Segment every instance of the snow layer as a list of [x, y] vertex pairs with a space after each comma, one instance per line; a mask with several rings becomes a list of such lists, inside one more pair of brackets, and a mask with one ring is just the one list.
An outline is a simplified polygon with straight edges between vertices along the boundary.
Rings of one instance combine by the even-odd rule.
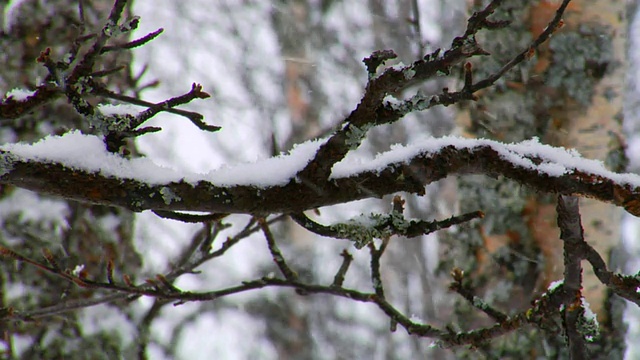
[[[181, 172], [158, 165], [148, 158], [125, 159], [106, 150], [101, 138], [83, 134], [78, 131], [73, 131], [61, 136], [49, 136], [34, 144], [7, 144], [0, 148], [26, 159], [60, 163], [71, 168], [101, 173], [104, 175], [137, 180], [151, 184], [160, 184], [182, 180], [193, 183], [204, 180], [220, 186], [239, 185], [252, 185], [258, 187], [265, 187], [285, 184], [312, 159], [317, 150], [326, 140], [314, 140], [297, 145], [287, 154], [261, 160], [255, 162], [226, 165], [205, 174]], [[347, 177], [365, 171], [380, 171], [392, 163], [408, 161], [418, 155], [438, 152], [449, 145], [459, 149], [470, 149], [481, 146], [489, 146], [499, 153], [502, 158], [516, 165], [555, 177], [565, 174], [575, 169], [609, 178], [621, 184], [640, 186], [640, 176], [633, 174], [619, 174], [608, 171], [600, 161], [582, 158], [577, 151], [553, 147], [540, 143], [536, 138], [518, 143], [506, 144], [484, 139], [469, 139], [451, 136], [437, 138], [429, 137], [408, 146], [396, 145], [389, 151], [378, 155], [375, 159], [366, 161], [350, 155], [333, 167], [332, 178]], [[534, 157], [541, 159], [542, 163], [536, 164], [529, 159]]]

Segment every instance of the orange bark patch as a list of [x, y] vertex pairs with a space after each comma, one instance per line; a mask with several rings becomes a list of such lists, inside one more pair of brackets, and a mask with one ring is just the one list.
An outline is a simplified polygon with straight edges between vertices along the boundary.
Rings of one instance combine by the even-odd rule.
[[[529, 30], [534, 38], [541, 34], [546, 28], [549, 22], [555, 15], [559, 5], [562, 3], [558, 0], [540, 0], [537, 5], [531, 6], [531, 10], [529, 16]], [[565, 17], [569, 16], [573, 13], [576, 13], [581, 11], [580, 5], [575, 2], [570, 2], [565, 12]]]

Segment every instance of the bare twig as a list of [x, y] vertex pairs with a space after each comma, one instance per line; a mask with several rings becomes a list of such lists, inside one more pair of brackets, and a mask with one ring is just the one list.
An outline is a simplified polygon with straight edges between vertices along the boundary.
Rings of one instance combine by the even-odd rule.
[[341, 256], [343, 259], [342, 263], [334, 278], [333, 282], [331, 286], [338, 287], [342, 287], [347, 272], [353, 260], [353, 257], [346, 249], [342, 251]]
[[281, 252], [278, 247], [271, 231], [265, 219], [263, 218], [259, 218], [258, 221], [267, 241], [268, 246], [272, 259], [286, 279], [290, 281], [296, 281], [298, 277], [297, 273], [290, 268]]
[[121, 50], [128, 50], [145, 45], [146, 44], [153, 40], [161, 34], [165, 29], [161, 28], [157, 30], [148, 34], [141, 38], [128, 42], [124, 44], [109, 46], [104, 46], [101, 51], [101, 55], [110, 51]]
[[[97, 95], [135, 105], [150, 107], [154, 106], [156, 104], [133, 97], [121, 94], [116, 93], [108, 89], [102, 85], [96, 83], [92, 83], [92, 92]], [[184, 110], [172, 108], [168, 108], [162, 111], [166, 112], [171, 113], [185, 117], [191, 121], [195, 124], [199, 123], [203, 120], [203, 116], [198, 113]]]
[[464, 282], [464, 273], [460, 268], [455, 268], [451, 273], [454, 281], [450, 284], [449, 288], [459, 294], [472, 305], [472, 306], [485, 313], [497, 322], [502, 323], [508, 321], [508, 316], [502, 312], [496, 309], [475, 294], [475, 292], [473, 288]]
[[[166, 111], [179, 105], [188, 103], [195, 99], [205, 99], [211, 96], [202, 90], [202, 86], [193, 82], [191, 90], [187, 93], [153, 105], [136, 116], [136, 121], [132, 128], [134, 128], [142, 124], [146, 121], [160, 112]], [[206, 131], [216, 131], [220, 130], [220, 127], [206, 124], [202, 120], [201, 114], [198, 118], [188, 118], [199, 128]]]

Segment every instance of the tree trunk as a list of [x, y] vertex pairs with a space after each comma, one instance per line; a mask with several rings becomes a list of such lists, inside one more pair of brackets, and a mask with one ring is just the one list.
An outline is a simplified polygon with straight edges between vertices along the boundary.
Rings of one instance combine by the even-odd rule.
[[[520, 70], [511, 74], [495, 87], [479, 94], [479, 101], [459, 113], [458, 123], [469, 137], [486, 137], [508, 142], [519, 141], [535, 136], [552, 145], [576, 149], [585, 157], [604, 161], [611, 170], [619, 171], [625, 168], [621, 129], [625, 74], [625, 3], [621, 1], [600, 1], [584, 0], [571, 2], [564, 17], [564, 27]], [[510, 309], [526, 309], [533, 298], [543, 292], [551, 282], [563, 278], [562, 242], [556, 225], [555, 197], [532, 192], [505, 180], [463, 179], [459, 183], [463, 210], [481, 209], [487, 212], [483, 225], [467, 241], [472, 245], [463, 250], [465, 261], [452, 261], [471, 274], [477, 268], [481, 272], [471, 280], [482, 295]], [[517, 43], [519, 48], [541, 32], [554, 14], [559, 2], [545, 0], [524, 6], [522, 1], [510, 1], [495, 14], [495, 18], [506, 18], [505, 8], [516, 25], [503, 32], [491, 32], [491, 41], [484, 40], [485, 47], [493, 56], [508, 58]], [[583, 294], [600, 320], [603, 335], [593, 351], [609, 348], [615, 358], [620, 358], [624, 352], [624, 339], [612, 335], [624, 332], [618, 299], [612, 299], [594, 275], [591, 266], [585, 266]], [[581, 212], [587, 241], [602, 254], [608, 254], [619, 244], [621, 211], [604, 203], [582, 199]], [[540, 341], [527, 340], [529, 345], [510, 350], [526, 356], [564, 354], [565, 344], [561, 337], [547, 339], [546, 351]], [[500, 65], [487, 61], [474, 64], [474, 77], [479, 77]], [[513, 336], [527, 339], [526, 333]]]

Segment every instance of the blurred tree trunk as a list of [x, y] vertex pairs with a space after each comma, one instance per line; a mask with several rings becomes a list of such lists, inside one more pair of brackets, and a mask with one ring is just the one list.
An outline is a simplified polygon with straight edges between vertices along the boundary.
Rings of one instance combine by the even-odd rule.
[[[565, 25], [526, 65], [501, 80], [497, 86], [479, 94], [480, 100], [459, 113], [458, 122], [468, 136], [493, 138], [505, 142], [520, 141], [536, 136], [548, 144], [576, 149], [585, 157], [604, 161], [611, 170], [620, 171], [626, 168], [621, 130], [625, 77], [625, 38], [627, 30], [624, 1], [584, 0], [571, 2], [564, 18]], [[479, 208], [487, 213], [482, 226], [464, 242], [470, 247], [454, 251], [465, 259], [449, 261], [471, 274], [469, 278], [484, 298], [515, 312], [525, 310], [535, 296], [546, 290], [549, 283], [563, 277], [563, 251], [556, 223], [555, 197], [531, 192], [503, 179], [472, 178], [459, 180], [463, 211]], [[507, 1], [493, 16], [514, 19], [514, 26], [507, 31], [491, 33], [491, 40], [482, 42], [493, 56], [506, 59], [545, 29], [560, 1], [543, 0], [538, 2]], [[622, 358], [624, 350], [624, 326], [620, 317], [623, 305], [619, 299], [611, 298], [595, 277], [590, 266], [585, 266], [583, 294], [597, 313], [603, 337], [592, 347], [597, 357]], [[586, 240], [602, 254], [608, 254], [619, 245], [621, 212], [609, 205], [582, 199], [581, 210]], [[524, 346], [508, 347], [505, 340], [502, 356], [509, 354], [530, 357], [567, 355], [563, 338], [549, 336], [541, 341], [534, 341], [530, 334], [513, 334]], [[474, 78], [481, 78], [501, 65], [489, 60], [474, 64]], [[470, 309], [465, 305], [457, 309], [466, 313]]]

